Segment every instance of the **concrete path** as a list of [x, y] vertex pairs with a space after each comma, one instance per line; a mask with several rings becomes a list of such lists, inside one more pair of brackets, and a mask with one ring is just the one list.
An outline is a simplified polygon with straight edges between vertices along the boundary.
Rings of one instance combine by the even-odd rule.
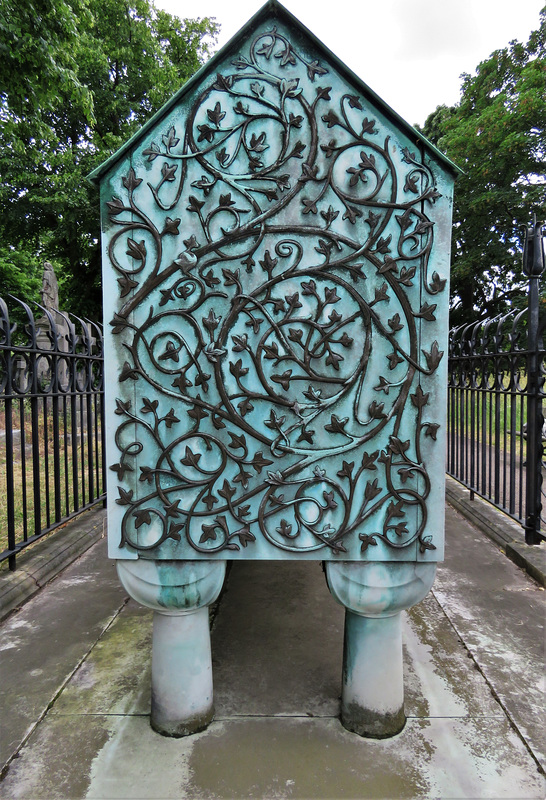
[[181, 740], [165, 739], [149, 728], [151, 613], [126, 600], [101, 541], [0, 626], [2, 761], [6, 765], [0, 795], [4, 800], [52, 798], [192, 798], [413, 798], [456, 799], [469, 798], [544, 798], [545, 743], [544, 738], [544, 590], [453, 509], [447, 508], [447, 555], [431, 594], [405, 617], [406, 727], [396, 738], [380, 741], [365, 740], [345, 731], [338, 720], [344, 610], [330, 598], [319, 563], [235, 563], [214, 619], [213, 637], [216, 719], [206, 732]]

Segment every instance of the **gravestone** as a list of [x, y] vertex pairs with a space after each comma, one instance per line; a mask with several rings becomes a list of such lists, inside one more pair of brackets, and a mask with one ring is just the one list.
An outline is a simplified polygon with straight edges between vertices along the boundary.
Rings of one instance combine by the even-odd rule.
[[[36, 320], [37, 330], [36, 342], [39, 352], [36, 359], [36, 369], [38, 382], [41, 386], [52, 383], [53, 377], [53, 367], [55, 367], [58, 387], [66, 389], [69, 381], [67, 362], [57, 358], [56, 353], [68, 353], [69, 347], [69, 329], [66, 318], [59, 310], [58, 283], [52, 263], [45, 261], [43, 270], [41, 296], [41, 308], [44, 313]], [[50, 356], [48, 351], [53, 351]]]
[[400, 613], [427, 594], [443, 551], [448, 279], [454, 166], [391, 109], [277, 2], [270, 2], [117, 153], [90, 176], [101, 186], [107, 435], [109, 476], [109, 549], [127, 591], [154, 610], [152, 726], [166, 735], [183, 735], [203, 728], [212, 718], [212, 684], [207, 607], [221, 590], [227, 559], [289, 560], [324, 560], [329, 590], [347, 608], [341, 719], [347, 728], [363, 735], [383, 737], [399, 732], [404, 723]]

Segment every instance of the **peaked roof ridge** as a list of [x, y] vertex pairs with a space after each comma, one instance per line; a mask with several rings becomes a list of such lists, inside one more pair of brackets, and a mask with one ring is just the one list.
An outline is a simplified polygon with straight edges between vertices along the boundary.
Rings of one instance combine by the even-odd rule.
[[333, 64], [340, 74], [360, 87], [361, 93], [378, 105], [387, 118], [400, 127], [417, 145], [421, 144], [434, 156], [444, 164], [455, 176], [464, 172], [413, 126], [402, 117], [357, 75], [278, 0], [269, 0], [241, 27], [237, 33], [212, 56], [187, 82], [183, 84], [161, 108], [113, 154], [88, 175], [88, 180], [97, 184], [106, 173], [156, 125], [165, 117], [184, 95], [191, 91], [208, 73], [213, 72], [219, 62], [244, 39], [259, 24], [268, 17], [277, 18], [299, 29], [322, 54], [323, 58]]

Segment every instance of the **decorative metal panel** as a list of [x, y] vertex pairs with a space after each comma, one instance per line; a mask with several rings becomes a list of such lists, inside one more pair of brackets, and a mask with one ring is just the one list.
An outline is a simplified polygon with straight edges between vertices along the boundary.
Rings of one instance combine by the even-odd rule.
[[447, 310], [451, 177], [380, 103], [301, 29], [265, 17], [206, 71], [104, 177], [102, 185], [107, 353], [111, 555], [118, 557], [197, 558], [436, 559], [441, 557], [443, 497]]

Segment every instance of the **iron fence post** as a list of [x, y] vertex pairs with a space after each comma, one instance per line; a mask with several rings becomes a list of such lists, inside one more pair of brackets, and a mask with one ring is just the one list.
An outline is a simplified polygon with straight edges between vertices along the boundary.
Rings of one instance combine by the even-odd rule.
[[540, 532], [542, 470], [542, 432], [543, 422], [541, 388], [543, 381], [541, 374], [539, 361], [540, 331], [539, 308], [539, 281], [544, 269], [543, 231], [542, 224], [534, 221], [533, 225], [526, 228], [523, 257], [523, 270], [529, 278], [528, 311], [528, 335], [527, 378], [528, 397], [527, 402], [526, 504], [525, 539], [528, 545], [538, 545], [542, 540]]

